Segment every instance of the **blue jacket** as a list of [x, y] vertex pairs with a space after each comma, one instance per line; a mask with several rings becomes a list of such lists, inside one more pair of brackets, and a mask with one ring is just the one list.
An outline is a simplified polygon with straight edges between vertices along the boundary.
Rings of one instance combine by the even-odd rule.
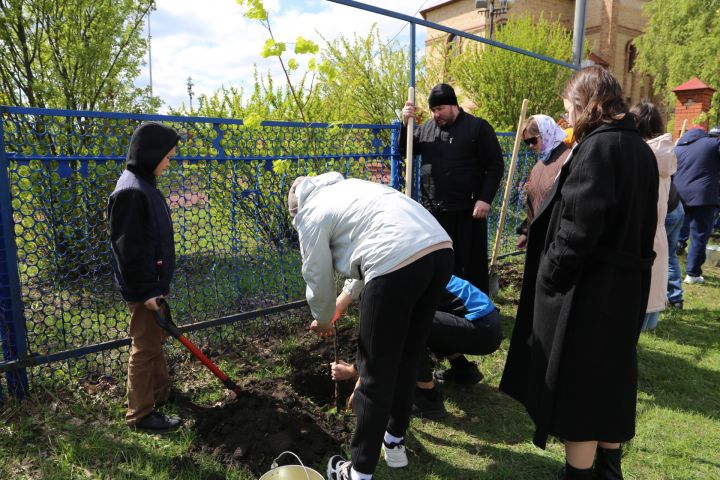
[[696, 128], [688, 131], [678, 140], [675, 150], [678, 166], [673, 182], [685, 206], [720, 206], [720, 139], [716, 137], [710, 137], [704, 130]]
[[474, 321], [487, 315], [495, 310], [495, 306], [487, 295], [469, 282], [453, 275], [447, 285], [437, 308], [437, 310], [463, 317], [470, 321]]

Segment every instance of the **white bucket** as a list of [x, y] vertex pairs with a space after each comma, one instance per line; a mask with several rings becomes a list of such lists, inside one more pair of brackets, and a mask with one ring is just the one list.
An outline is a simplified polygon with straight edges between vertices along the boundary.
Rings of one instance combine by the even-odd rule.
[[286, 465], [277, 467], [262, 475], [258, 480], [324, 480], [324, 477], [320, 473], [313, 469], [299, 465]]
[[[313, 469], [305, 466], [297, 455], [289, 451], [285, 451], [276, 457], [271, 466], [271, 470], [262, 475], [258, 480], [324, 480], [324, 477], [320, 473]], [[285, 454], [291, 454], [301, 465], [290, 465], [278, 466], [277, 461]]]
[[720, 246], [708, 245], [706, 248], [706, 264], [710, 266], [720, 267]]

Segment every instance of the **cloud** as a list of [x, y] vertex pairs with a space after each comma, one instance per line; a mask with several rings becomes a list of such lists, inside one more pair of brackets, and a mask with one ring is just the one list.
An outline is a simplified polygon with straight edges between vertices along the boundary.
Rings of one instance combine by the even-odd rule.
[[[187, 79], [192, 76], [194, 100], [201, 94], [209, 95], [223, 86], [243, 87], [247, 92], [252, 88], [254, 64], [262, 74], [268, 71], [280, 82], [282, 75], [277, 58], [262, 58], [260, 52], [269, 34], [259, 22], [243, 18], [244, 9], [234, 0], [157, 0], [157, 9], [151, 15], [152, 92], [165, 102], [164, 112], [169, 107], [178, 108], [183, 103], [188, 104]], [[323, 0], [265, 0], [264, 4], [268, 10], [273, 33], [277, 41], [294, 42], [299, 35], [322, 44], [321, 35], [330, 41], [341, 36], [351, 37], [355, 33], [365, 36], [375, 22], [378, 26], [381, 37], [389, 39], [397, 35], [397, 39], [403, 46], [409, 44], [409, 29], [406, 22]], [[413, 16], [424, 2], [420, 0], [366, 0], [365, 3]], [[150, 84], [149, 62], [135, 83], [140, 86]], [[420, 49], [424, 40], [424, 28], [417, 28], [416, 48]], [[292, 53], [292, 45], [288, 45], [288, 51]]]

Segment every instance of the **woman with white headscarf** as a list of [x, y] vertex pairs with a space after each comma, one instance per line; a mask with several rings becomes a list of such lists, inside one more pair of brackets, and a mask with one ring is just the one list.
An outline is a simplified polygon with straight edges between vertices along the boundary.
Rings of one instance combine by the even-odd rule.
[[518, 236], [517, 247], [522, 249], [526, 247], [528, 229], [540, 207], [547, 193], [552, 186], [560, 169], [565, 162], [571, 151], [564, 141], [568, 134], [549, 116], [540, 114], [529, 117], [522, 128], [523, 141], [530, 147], [537, 156], [538, 160], [532, 169], [524, 187], [524, 191], [526, 195], [527, 217], [517, 229]]

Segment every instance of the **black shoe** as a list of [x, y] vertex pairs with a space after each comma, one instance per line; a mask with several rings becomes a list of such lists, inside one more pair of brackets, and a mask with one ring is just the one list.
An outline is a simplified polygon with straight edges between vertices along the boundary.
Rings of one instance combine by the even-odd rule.
[[484, 376], [479, 370], [475, 362], [468, 362], [459, 367], [454, 366], [446, 370], [439, 370], [435, 372], [435, 378], [438, 383], [443, 383], [450, 382], [463, 385], [473, 385], [481, 382]]
[[621, 462], [622, 452], [621, 448], [613, 449], [606, 449], [601, 447], [597, 447], [594, 467], [595, 469], [595, 480], [623, 480], [623, 476], [621, 466]]
[[673, 309], [683, 310], [683, 301], [679, 301], [679, 302], [672, 303], [672, 302], [668, 305]]
[[144, 417], [137, 423], [129, 426], [130, 429], [154, 433], [167, 432], [175, 429], [179, 427], [181, 422], [180, 418], [166, 415], [156, 411], [154, 411]]
[[411, 411], [412, 415], [422, 418], [433, 420], [438, 420], [445, 417], [447, 415], [447, 411], [444, 406], [442, 395], [435, 389], [424, 389], [416, 388]]
[[676, 255], [680, 256], [684, 254], [687, 246], [686, 242], [680, 241], [678, 241], [676, 248]]
[[593, 467], [586, 469], [577, 469], [566, 463], [566, 465], [560, 469], [557, 475], [557, 480], [595, 480], [595, 472]]

